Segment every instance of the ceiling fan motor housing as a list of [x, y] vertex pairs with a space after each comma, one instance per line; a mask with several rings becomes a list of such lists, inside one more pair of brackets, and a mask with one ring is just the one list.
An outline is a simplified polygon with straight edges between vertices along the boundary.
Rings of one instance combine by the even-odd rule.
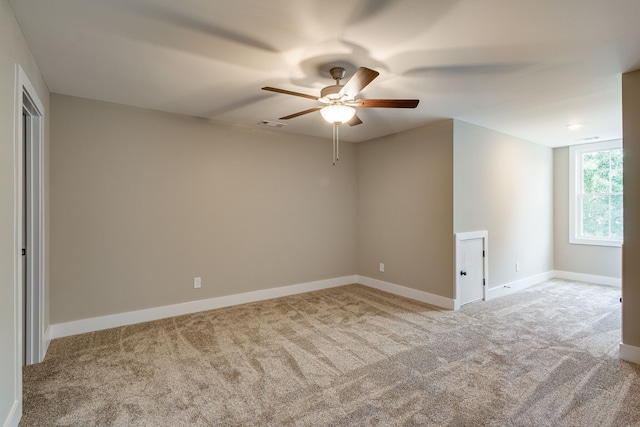
[[330, 69], [331, 77], [336, 81], [336, 85], [327, 86], [321, 90], [321, 102], [324, 98], [327, 102], [332, 102], [339, 101], [341, 97], [340, 92], [344, 85], [340, 85], [340, 80], [344, 79], [346, 72], [345, 68], [341, 67], [334, 67]]
[[332, 85], [326, 87], [321, 90], [321, 98], [324, 98], [331, 101], [335, 100], [339, 100], [341, 97], [340, 92], [343, 87], [343, 85]]

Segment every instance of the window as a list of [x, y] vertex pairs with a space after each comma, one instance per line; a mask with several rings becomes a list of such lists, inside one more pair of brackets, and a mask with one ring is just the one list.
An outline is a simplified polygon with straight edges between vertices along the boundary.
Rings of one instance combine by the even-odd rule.
[[570, 243], [581, 244], [611, 246], [621, 246], [623, 237], [623, 153], [621, 139], [599, 143], [570, 146]]

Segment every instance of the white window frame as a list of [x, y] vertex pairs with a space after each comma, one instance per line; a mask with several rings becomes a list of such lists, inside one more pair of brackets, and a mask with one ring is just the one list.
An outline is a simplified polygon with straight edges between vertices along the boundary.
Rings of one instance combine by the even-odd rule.
[[622, 238], [598, 238], [581, 236], [582, 224], [581, 204], [579, 202], [579, 196], [582, 192], [582, 156], [584, 153], [617, 149], [622, 149], [622, 139], [571, 146], [569, 148], [570, 172], [570, 183], [569, 194], [570, 198], [569, 209], [569, 243], [574, 244], [595, 245], [602, 246], [621, 247], [623, 240]]

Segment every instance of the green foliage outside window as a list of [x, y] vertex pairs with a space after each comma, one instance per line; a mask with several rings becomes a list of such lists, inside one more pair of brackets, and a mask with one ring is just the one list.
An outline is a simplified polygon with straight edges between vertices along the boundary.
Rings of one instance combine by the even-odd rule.
[[583, 177], [582, 210], [583, 214], [582, 223], [582, 235], [589, 237], [612, 238], [623, 238], [623, 203], [622, 199], [623, 189], [623, 154], [622, 149], [601, 151], [590, 152], [582, 154]]

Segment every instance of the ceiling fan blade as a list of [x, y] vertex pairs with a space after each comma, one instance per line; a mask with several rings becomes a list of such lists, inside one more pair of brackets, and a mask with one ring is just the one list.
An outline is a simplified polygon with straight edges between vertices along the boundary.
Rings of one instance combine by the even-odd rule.
[[319, 106], [317, 107], [312, 108], [302, 111], [286, 116], [279, 118], [279, 120], [286, 120], [310, 113], [317, 111], [324, 107], [320, 106]]
[[359, 99], [352, 103], [348, 104], [359, 108], [416, 108], [419, 102], [419, 99]]
[[318, 100], [318, 97], [311, 95], [301, 93], [282, 89], [271, 87], [264, 87], [261, 89], [268, 91], [296, 96], [301, 97], [302, 97], [314, 100]]
[[360, 67], [356, 72], [343, 87], [339, 93], [340, 97], [346, 95], [347, 97], [352, 99], [356, 97], [359, 92], [363, 89], [380, 74], [378, 72], [365, 67]]
[[361, 119], [357, 115], [354, 115], [352, 119], [348, 122], [346, 123], [350, 126], [355, 126], [363, 123]]

